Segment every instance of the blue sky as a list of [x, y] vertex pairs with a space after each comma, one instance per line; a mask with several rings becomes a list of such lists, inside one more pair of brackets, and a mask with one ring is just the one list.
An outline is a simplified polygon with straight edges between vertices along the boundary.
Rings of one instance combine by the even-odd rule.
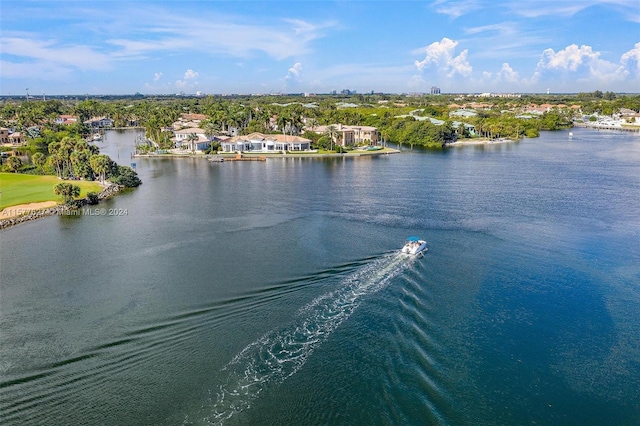
[[640, 92], [640, 0], [443, 0], [421, 1], [176, 1], [57, 1], [2, 0], [0, 7], [0, 95], [46, 94], [104, 94], [241, 93], [326, 93], [332, 90], [352, 89], [361, 92], [428, 92], [431, 86], [439, 86], [444, 93], [487, 92], [546, 92], [559, 93], [589, 91]]

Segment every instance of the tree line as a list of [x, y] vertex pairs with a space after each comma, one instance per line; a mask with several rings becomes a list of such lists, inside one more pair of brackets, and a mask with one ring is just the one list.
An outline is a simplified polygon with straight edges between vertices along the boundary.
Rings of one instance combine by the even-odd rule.
[[[459, 138], [482, 136], [489, 137], [536, 137], [540, 130], [553, 130], [571, 126], [571, 109], [553, 109], [538, 117], [526, 120], [504, 111], [517, 110], [531, 104], [579, 105], [583, 114], [611, 114], [622, 108], [640, 111], [640, 96], [595, 92], [572, 95], [529, 95], [518, 98], [465, 98], [460, 95], [446, 95], [410, 97], [399, 95], [320, 96], [312, 98], [303, 98], [299, 96], [173, 97], [138, 97], [110, 100], [87, 99], [81, 101], [68, 99], [18, 101], [5, 99], [0, 110], [0, 126], [11, 127], [21, 130], [36, 126], [40, 129], [40, 134], [28, 140], [29, 149], [42, 151], [61, 132], [71, 137], [85, 137], [92, 131], [84, 123], [89, 117], [106, 116], [112, 119], [116, 127], [135, 125], [144, 128], [147, 137], [164, 149], [172, 147], [171, 133], [166, 130], [184, 113], [205, 114], [208, 118], [199, 124], [208, 136], [234, 131], [240, 134], [277, 132], [308, 137], [320, 148], [333, 146], [328, 135], [309, 137], [311, 132], [305, 134], [305, 129], [332, 124], [376, 126], [386, 141], [421, 145], [437, 149], [447, 141]], [[463, 121], [449, 116], [451, 103], [464, 102], [482, 102], [490, 105], [489, 110], [479, 110], [477, 117], [465, 117], [464, 122], [475, 127], [476, 133], [463, 126], [454, 126], [455, 121]], [[78, 116], [78, 123], [71, 125], [60, 125], [55, 120], [62, 114]], [[426, 121], [418, 120], [415, 116], [432, 117], [446, 122], [442, 127]], [[407, 116], [413, 111], [419, 111], [413, 116]]]

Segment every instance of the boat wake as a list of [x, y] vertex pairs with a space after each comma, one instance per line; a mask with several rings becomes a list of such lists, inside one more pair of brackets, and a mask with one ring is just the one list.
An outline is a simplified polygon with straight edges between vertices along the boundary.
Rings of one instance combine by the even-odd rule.
[[410, 263], [410, 259], [397, 253], [391, 253], [379, 258], [341, 279], [339, 287], [333, 291], [318, 297], [299, 311], [297, 320], [283, 328], [273, 330], [247, 346], [230, 361], [222, 370], [227, 372], [226, 379], [215, 393], [211, 392], [211, 409], [203, 420], [211, 424], [219, 424], [250, 407], [252, 401], [256, 399], [264, 389], [271, 385], [280, 383], [297, 372], [306, 362], [316, 348], [357, 309], [364, 297], [382, 289], [395, 277], [399, 275]]

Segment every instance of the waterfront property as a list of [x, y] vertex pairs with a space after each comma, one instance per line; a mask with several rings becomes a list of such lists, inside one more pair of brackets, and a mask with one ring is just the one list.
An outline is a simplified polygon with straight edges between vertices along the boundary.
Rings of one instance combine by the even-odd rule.
[[311, 140], [298, 136], [294, 136], [283, 134], [264, 134], [257, 132], [246, 135], [233, 137], [221, 142], [221, 151], [226, 152], [253, 152], [264, 153], [284, 151], [309, 151], [311, 148]]
[[334, 142], [339, 145], [346, 146], [350, 146], [360, 144], [377, 144], [379, 140], [379, 133], [377, 127], [367, 126], [350, 126], [339, 124], [332, 124], [334, 125], [320, 126], [315, 127], [312, 131], [319, 134], [324, 134], [330, 126], [333, 126], [336, 130], [338, 134]]
[[85, 121], [84, 120], [84, 124], [89, 126], [93, 128], [102, 128], [111, 127], [114, 125], [114, 121], [110, 118], [106, 117], [102, 116], [104, 117], [93, 117]]
[[205, 150], [211, 145], [211, 140], [205, 134], [203, 129], [197, 127], [193, 127], [180, 130], [174, 131], [175, 137], [174, 139], [176, 148], [182, 148], [194, 151], [200, 151]]

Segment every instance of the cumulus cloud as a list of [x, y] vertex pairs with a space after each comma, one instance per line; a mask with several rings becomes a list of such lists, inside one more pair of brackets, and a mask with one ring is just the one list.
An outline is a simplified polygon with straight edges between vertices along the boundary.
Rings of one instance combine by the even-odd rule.
[[183, 80], [178, 80], [174, 83], [176, 87], [181, 89], [193, 87], [198, 84], [197, 81], [193, 81], [199, 76], [199, 73], [192, 70], [193, 69], [187, 69], [184, 74]]
[[637, 78], [640, 77], [640, 42], [635, 44], [634, 48], [623, 54], [620, 61], [622, 66], [627, 73]]
[[501, 68], [497, 75], [496, 80], [499, 82], [506, 82], [513, 83], [518, 82], [519, 78], [518, 72], [514, 71], [508, 63], [503, 63]]
[[302, 69], [302, 65], [300, 62], [296, 62], [292, 67], [288, 69], [288, 72], [286, 76], [285, 75], [285, 80], [292, 80], [297, 82], [300, 81], [300, 76]]
[[160, 80], [163, 75], [163, 73], [161, 72], [156, 72], [154, 75], [153, 81], [156, 82]]
[[445, 37], [439, 42], [435, 42], [426, 47], [426, 57], [421, 61], [415, 61], [415, 66], [421, 71], [429, 69], [436, 69], [438, 73], [444, 74], [448, 77], [453, 77], [457, 74], [468, 78], [472, 72], [472, 67], [468, 61], [468, 50], [463, 50], [459, 55], [455, 56], [455, 52], [458, 42]]
[[[575, 43], [557, 52], [550, 48], [544, 50], [532, 78], [533, 83], [544, 77], [566, 77], [570, 76], [574, 79], [585, 80], [591, 80], [607, 82], [615, 81], [623, 79], [626, 73], [622, 65], [613, 63], [600, 58], [601, 53], [593, 50], [591, 46], [583, 45], [579, 47]], [[634, 55], [630, 53], [630, 58]]]

